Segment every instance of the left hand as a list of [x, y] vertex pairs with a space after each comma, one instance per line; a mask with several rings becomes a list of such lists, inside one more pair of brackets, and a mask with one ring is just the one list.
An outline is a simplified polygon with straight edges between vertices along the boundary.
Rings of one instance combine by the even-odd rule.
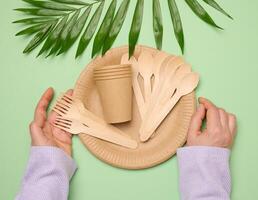
[[[188, 146], [210, 146], [226, 148], [231, 148], [233, 144], [236, 133], [236, 118], [234, 114], [226, 112], [223, 108], [219, 108], [207, 99], [203, 98], [199, 98], [199, 102], [200, 104], [197, 110], [193, 116], [190, 125], [188, 132], [187, 143]], [[202, 131], [202, 124], [205, 117], [207, 121], [207, 127]]]
[[[47, 111], [49, 104], [51, 101], [53, 97], [54, 92], [52, 88], [48, 88], [44, 93], [39, 101], [35, 111], [34, 118], [30, 125], [30, 129], [31, 139], [32, 146], [52, 146], [57, 147], [61, 149], [66, 152], [69, 156], [71, 156], [72, 148], [72, 142], [71, 138], [72, 138], [71, 134], [53, 126], [53, 124], [55, 120], [58, 115], [53, 111], [51, 111], [49, 115], [47, 115]], [[67, 94], [72, 94], [72, 90], [68, 90]]]

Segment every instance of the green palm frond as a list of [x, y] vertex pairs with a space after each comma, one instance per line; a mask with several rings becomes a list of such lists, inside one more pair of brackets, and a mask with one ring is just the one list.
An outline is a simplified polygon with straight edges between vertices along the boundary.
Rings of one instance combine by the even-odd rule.
[[[27, 4], [26, 8], [17, 8], [15, 10], [23, 13], [29, 17], [17, 20], [12, 23], [22, 24], [27, 26], [16, 34], [16, 36], [25, 35], [33, 37], [24, 50], [23, 53], [30, 53], [41, 44], [43, 44], [37, 56], [45, 54], [47, 57], [51, 55], [59, 55], [68, 51], [78, 39], [79, 41], [76, 54], [76, 58], [82, 55], [88, 46], [94, 36], [92, 52], [92, 58], [100, 54], [104, 54], [111, 48], [120, 32], [127, 16], [127, 12], [130, 4], [130, 0], [121, 0], [117, 10], [117, 0], [88, 0], [85, 2], [82, 0], [21, 0]], [[203, 21], [216, 28], [223, 29], [216, 24], [212, 18], [201, 4], [201, 2], [215, 9], [231, 19], [234, 19], [214, 0], [185, 0], [186, 5]], [[132, 56], [140, 34], [144, 10], [144, 0], [137, 0], [134, 8], [134, 12], [131, 23], [131, 27], [128, 35], [129, 55]], [[163, 35], [163, 22], [161, 4], [166, 1], [152, 0], [152, 17], [153, 33], [157, 49], [162, 49]], [[184, 36], [182, 23], [179, 10], [177, 6], [176, 0], [167, 0], [168, 9], [170, 13], [175, 36], [183, 54], [184, 51]], [[104, 4], [108, 2], [108, 7], [102, 20], [101, 17], [104, 11]]]

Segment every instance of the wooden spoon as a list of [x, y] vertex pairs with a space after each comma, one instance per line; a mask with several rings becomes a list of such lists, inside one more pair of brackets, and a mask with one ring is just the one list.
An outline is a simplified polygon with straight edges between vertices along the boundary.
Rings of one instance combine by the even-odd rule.
[[161, 67], [163, 66], [163, 62], [166, 60], [168, 60], [172, 57], [173, 57], [175, 56], [170, 56], [170, 55], [162, 51], [159, 51], [155, 54], [153, 64], [154, 68], [153, 72], [154, 76], [154, 80], [152, 88], [152, 92], [155, 91], [155, 90], [159, 84], [160, 78], [160, 72], [162, 68]]
[[159, 103], [161, 106], [165, 104], [173, 94], [176, 89], [180, 83], [180, 82], [184, 77], [187, 74], [191, 72], [191, 66], [187, 64], [182, 64], [184, 65], [180, 65], [179, 68], [175, 69], [177, 70], [171, 73], [173, 74], [170, 74], [167, 80], [168, 83], [166, 84], [169, 86], [162, 91], [163, 93], [159, 96], [161, 97], [161, 101]]
[[182, 58], [183, 57], [175, 57], [171, 56], [164, 60], [160, 69], [159, 75], [160, 79], [159, 80], [159, 84], [153, 92], [152, 97], [146, 112], [146, 115], [143, 121], [146, 121], [146, 118], [151, 117], [151, 112], [156, 109], [155, 108], [159, 107], [159, 104], [161, 100], [162, 94], [166, 92], [163, 91], [168, 89], [169, 85], [168, 80], [169, 78], [184, 62]]
[[162, 109], [164, 105], [170, 98], [174, 93], [174, 92], [180, 83], [180, 82], [182, 79], [186, 74], [191, 72], [191, 68], [190, 65], [184, 64], [175, 66], [172, 68], [171, 68], [169, 72], [166, 73], [168, 74], [165, 81], [165, 82], [159, 90], [159, 94], [157, 94], [155, 100], [153, 104], [152, 102], [151, 110], [146, 117], [147, 118], [152, 116], [151, 112], [152, 113], [157, 113]]
[[157, 96], [158, 90], [159, 92], [161, 87], [162, 87], [164, 80], [166, 68], [167, 68], [169, 63], [173, 61], [172, 60], [176, 59], [176, 57], [174, 56], [168, 56], [170, 57], [166, 57], [161, 64], [157, 66], [159, 69], [155, 71], [154, 75], [155, 77], [155, 81], [152, 94], [152, 99]]
[[141, 141], [145, 141], [149, 139], [156, 129], [161, 123], [179, 100], [181, 97], [191, 92], [197, 87], [199, 80], [199, 74], [197, 73], [191, 72], [193, 73], [188, 73], [180, 82], [180, 83], [176, 89], [175, 93], [171, 98], [158, 113], [154, 113], [151, 115], [155, 117], [153, 118], [149, 118], [149, 120], [141, 126], [140, 131], [140, 139]]

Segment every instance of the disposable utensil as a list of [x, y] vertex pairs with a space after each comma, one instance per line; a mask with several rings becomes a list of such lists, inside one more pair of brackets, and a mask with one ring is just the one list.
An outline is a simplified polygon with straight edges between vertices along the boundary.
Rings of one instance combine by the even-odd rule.
[[58, 114], [63, 117], [74, 119], [81, 121], [87, 121], [87, 123], [94, 123], [92, 124], [100, 123], [107, 126], [107, 124], [103, 119], [98, 117], [84, 107], [83, 103], [80, 100], [74, 99], [70, 96], [66, 94], [62, 94], [57, 100], [56, 103], [52, 109], [54, 111]]
[[163, 66], [163, 62], [166, 60], [168, 60], [172, 57], [175, 57], [173, 56], [172, 56], [162, 51], [158, 51], [155, 55], [153, 59], [153, 67], [154, 81], [152, 83], [152, 95], [154, 90], [155, 92], [155, 90], [159, 84], [160, 78], [160, 71], [162, 70], [161, 67]]
[[[70, 119], [77, 121], [83, 124], [85, 124], [89, 127], [91, 131], [90, 135], [103, 139], [104, 139], [103, 133], [104, 134], [106, 134], [105, 138], [110, 138], [115, 137], [113, 144], [114, 143], [118, 144], [117, 138], [121, 138], [121, 146], [126, 140], [130, 140], [129, 141], [128, 143], [133, 144], [132, 139], [129, 138], [123, 135], [123, 132], [118, 129], [117, 128], [106, 123], [105, 121], [86, 109], [81, 101], [74, 99], [70, 96], [65, 94], [58, 98], [57, 102], [53, 109], [56, 112], [60, 115], [59, 118]], [[132, 144], [131, 148], [136, 148], [134, 143], [134, 147]], [[100, 137], [97, 136], [96, 134], [100, 135]], [[136, 145], [137, 147], [137, 143], [135, 140]]]
[[157, 86], [156, 83], [154, 89], [154, 90], [152, 94], [152, 102], [150, 107], [154, 106], [153, 105], [153, 102], [155, 102], [161, 91], [162, 90], [164, 89], [164, 85], [166, 81], [168, 78], [169, 74], [173, 74], [174, 70], [175, 72], [179, 66], [184, 63], [183, 59], [181, 57], [171, 56], [170, 56], [165, 59], [164, 60], [161, 64], [159, 71], [159, 74], [155, 76], [158, 77], [159, 77]]
[[144, 115], [146, 111], [145, 103], [144, 101], [144, 97], [141, 90], [140, 85], [138, 81], [139, 72], [139, 68], [137, 60], [132, 56], [129, 61], [128, 59], [128, 52], [121, 57], [121, 64], [131, 64], [132, 68], [132, 81], [133, 89], [137, 104], [140, 115], [143, 120]]
[[[174, 65], [173, 68], [170, 69], [170, 73], [168, 70], [167, 78], [160, 88], [160, 90], [155, 99], [152, 100], [154, 101], [151, 105], [147, 111], [146, 114], [144, 121], [151, 116], [156, 115], [158, 115], [161, 110], [162, 110], [164, 106], [170, 99], [181, 82], [181, 81], [186, 75], [187, 74], [191, 72], [191, 66], [186, 64], [181, 64], [183, 65]], [[169, 61], [168, 64], [169, 66]]]
[[70, 133], [75, 134], [84, 133], [91, 136], [107, 141], [121, 146], [133, 149], [137, 148], [137, 142], [133, 140], [122, 135], [116, 133], [109, 129], [108, 129], [101, 127], [96, 128], [86, 123], [82, 123], [76, 120], [64, 118], [65, 117], [58, 117], [55, 121], [55, 126], [61, 129]]
[[153, 64], [154, 60], [152, 54], [149, 54], [151, 53], [143, 51], [139, 56], [138, 61], [139, 73], [143, 79], [143, 83], [144, 99], [146, 105], [147, 105], [151, 97], [152, 84], [151, 83], [151, 78], [154, 72], [153, 71]]
[[140, 141], [144, 141], [148, 140], [156, 129], [164, 119], [167, 115], [170, 112], [181, 97], [191, 92], [197, 87], [199, 80], [199, 76], [197, 73], [191, 72], [193, 73], [188, 73], [180, 82], [180, 83], [176, 89], [176, 91], [172, 97], [170, 99], [159, 112], [160, 113], [154, 113], [143, 122], [141, 127], [140, 130]]
[[159, 105], [163, 96], [164, 93], [169, 89], [170, 85], [169, 79], [175, 72], [184, 62], [182, 58], [181, 57], [171, 56], [169, 57], [168, 57], [162, 62], [159, 73], [159, 77], [160, 77], [158, 85], [154, 90], [152, 94], [152, 97], [148, 107], [146, 110], [146, 116], [145, 116], [143, 121], [147, 120], [145, 118], [149, 116], [153, 110], [157, 110], [157, 107], [159, 110], [160, 105]]
[[184, 65], [181, 65], [174, 71], [169, 76], [167, 80], [167, 85], [170, 87], [165, 87], [160, 96], [161, 97], [161, 101], [158, 103], [161, 105], [165, 104], [168, 100], [173, 94], [176, 89], [180, 83], [180, 82], [185, 75], [191, 72], [191, 66], [186, 64], [182, 64]]
[[[89, 136], [85, 134], [80, 134], [78, 139], [82, 142], [87, 149], [89, 151], [99, 159], [113, 166], [128, 169], [142, 169], [154, 166], [165, 161], [175, 154], [177, 148], [184, 144], [187, 132], [187, 128], [195, 107], [195, 97], [194, 93], [190, 93], [180, 100], [177, 104], [176, 109], [172, 110], [159, 128], [155, 131], [155, 135], [152, 140], [146, 143], [141, 143], [139, 140], [139, 128], [142, 122], [135, 97], [133, 103], [133, 119], [130, 123], [114, 125], [123, 131], [127, 135], [138, 141], [138, 148], [133, 150], [126, 148], [121, 149], [121, 147], [117, 145], [112, 145], [108, 142], [101, 141], [97, 138]], [[103, 113], [101, 107], [101, 102], [97, 90], [96, 85], [93, 80], [93, 71], [96, 66], [101, 66], [121, 63], [121, 57], [128, 52], [128, 46], [118, 47], [113, 49], [104, 56], [100, 56], [93, 60], [82, 70], [81, 74], [76, 83], [74, 89], [73, 98], [80, 99], [90, 111], [92, 111], [97, 115], [102, 117]], [[150, 52], [154, 57], [159, 50], [152, 48], [138, 45], [135, 52], [134, 57], [137, 59], [141, 52], [146, 51]], [[161, 80], [167, 77], [163, 76]]]

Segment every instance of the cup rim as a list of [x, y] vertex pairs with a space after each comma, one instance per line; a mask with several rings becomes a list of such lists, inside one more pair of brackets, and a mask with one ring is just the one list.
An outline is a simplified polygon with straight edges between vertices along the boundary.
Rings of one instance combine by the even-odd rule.
[[130, 78], [131, 80], [132, 76], [130, 75], [120, 75], [122, 76], [117, 76], [107, 77], [101, 78], [97, 78], [95, 79], [94, 77], [94, 81], [98, 82], [99, 81], [111, 80], [115, 79], [119, 79]]
[[97, 77], [106, 77], [118, 75], [126, 75], [124, 74], [128, 75], [126, 74], [130, 75], [133, 74], [129, 71], [120, 71], [122, 72], [117, 72], [113, 73], [112, 71], [112, 73], [108, 72], [100, 74], [95, 74], [92, 76]]
[[120, 74], [118, 75], [104, 76], [93, 77], [95, 78], [93, 79], [98, 79], [101, 78], [99, 79], [106, 78], [119, 77], [127, 76], [132, 77], [131, 74]]
[[131, 68], [131, 64], [118, 64], [116, 65], [99, 66], [95, 66], [94, 68], [94, 71], [100, 71], [114, 69], [122, 68], [123, 69]]
[[113, 73], [117, 72], [130, 71], [130, 72], [133, 71], [129, 68], [123, 68], [125, 69], [121, 68], [119, 69], [106, 70], [100, 71], [94, 71], [94, 75], [95, 74], [110, 73], [115, 72]]
[[119, 71], [128, 70], [132, 70], [132, 69], [128, 67], [129, 68], [116, 68], [110, 69], [98, 70], [94, 70], [94, 73], [110, 72], [111, 72], [115, 71], [113, 72]]

